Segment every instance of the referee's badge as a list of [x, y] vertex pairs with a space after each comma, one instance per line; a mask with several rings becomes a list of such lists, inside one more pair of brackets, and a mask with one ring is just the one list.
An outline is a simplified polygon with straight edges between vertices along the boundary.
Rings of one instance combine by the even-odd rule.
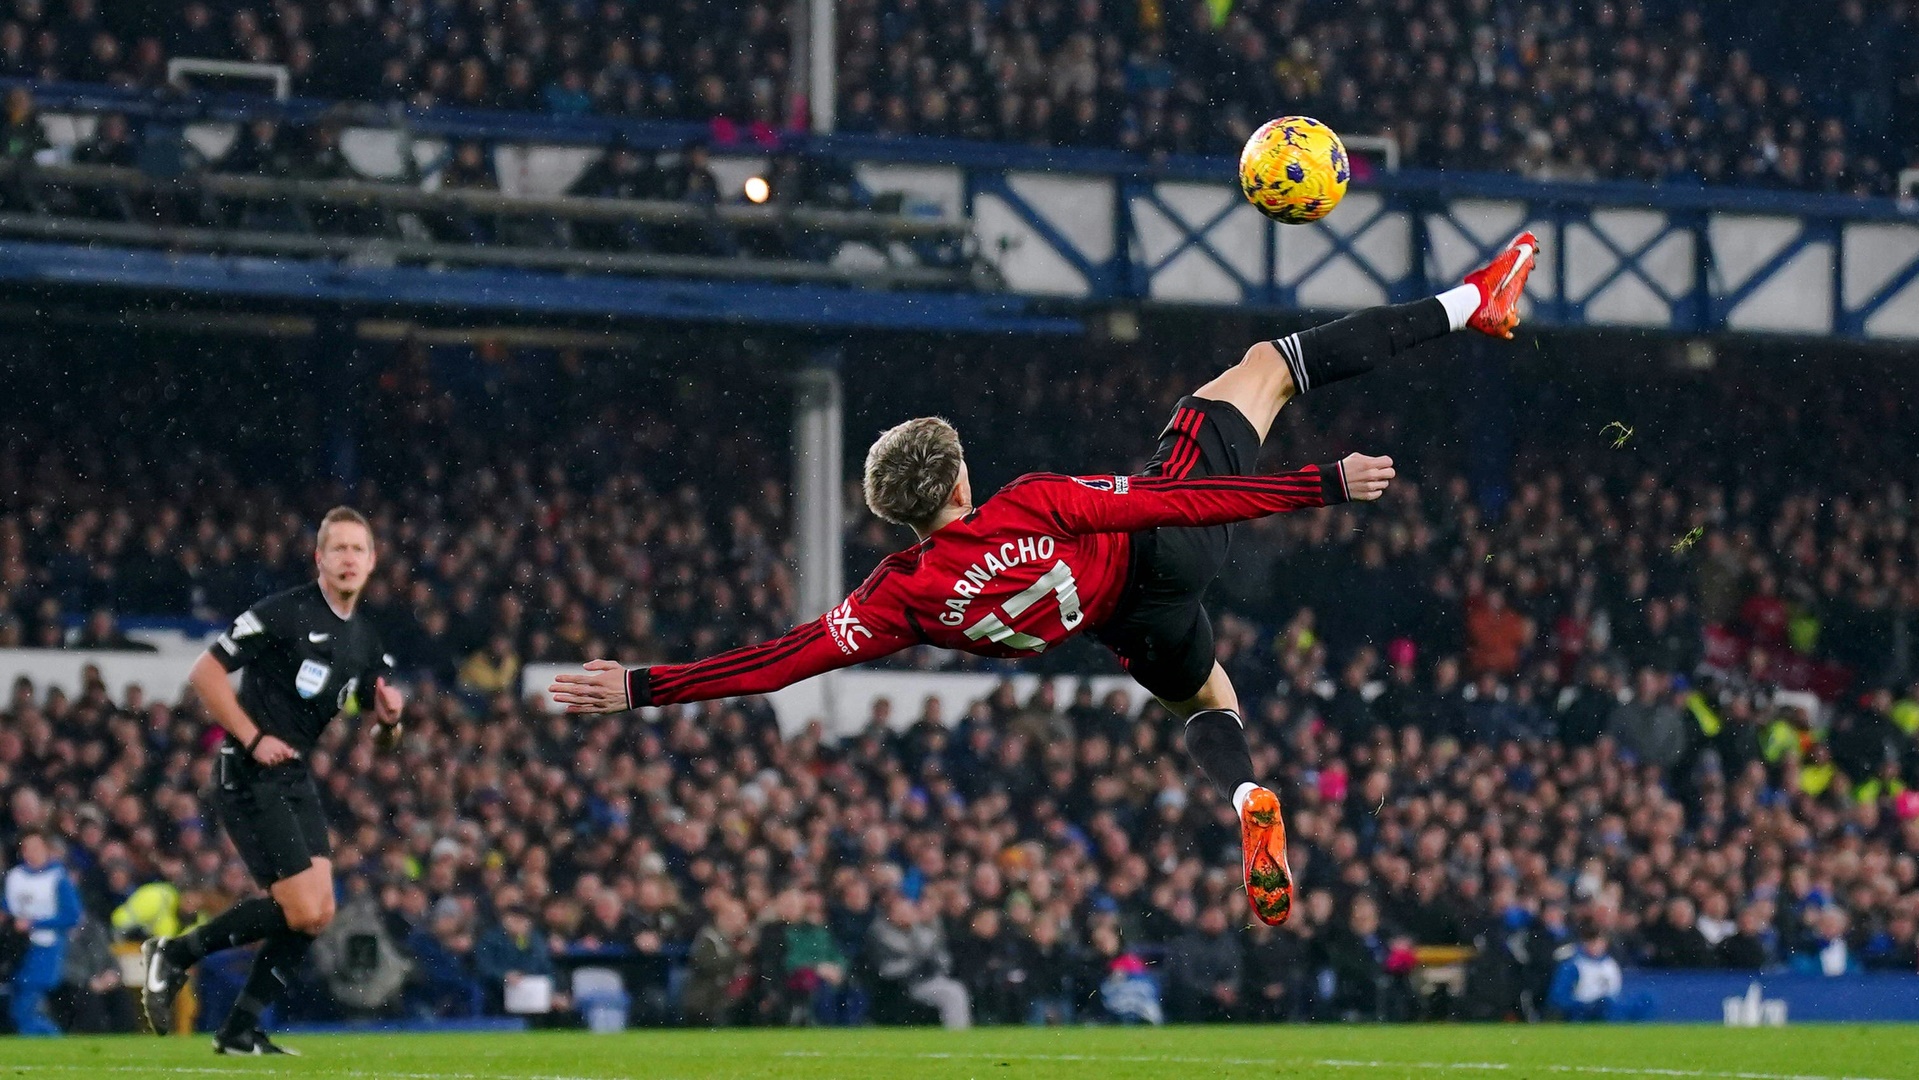
[[301, 698], [310, 699], [316, 696], [323, 688], [330, 674], [330, 666], [311, 660], [305, 660], [296, 674], [295, 688]]

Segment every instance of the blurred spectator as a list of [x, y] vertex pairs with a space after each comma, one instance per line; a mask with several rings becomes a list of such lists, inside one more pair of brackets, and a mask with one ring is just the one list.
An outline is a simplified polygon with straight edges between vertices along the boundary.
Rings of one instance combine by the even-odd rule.
[[1566, 1020], [1615, 1022], [1647, 1019], [1654, 1004], [1644, 994], [1627, 994], [1623, 969], [1613, 954], [1609, 935], [1595, 923], [1581, 930], [1576, 950], [1557, 967], [1548, 999], [1549, 1004], [1559, 1017]]
[[939, 1022], [950, 1031], [972, 1026], [971, 998], [966, 986], [951, 976], [952, 959], [937, 919], [924, 916], [918, 903], [902, 895], [891, 900], [883, 919], [874, 922], [869, 932], [868, 957], [881, 984], [876, 1003], [894, 994], [937, 1010]]
[[470, 139], [457, 142], [449, 152], [442, 167], [438, 170], [438, 186], [443, 189], [494, 190], [497, 186], [491, 154], [482, 143]]
[[1475, 673], [1510, 676], [1518, 671], [1522, 653], [1533, 633], [1529, 620], [1509, 607], [1503, 590], [1493, 587], [1477, 598], [1469, 607], [1467, 618], [1468, 650], [1468, 666]]
[[284, 134], [279, 124], [272, 119], [256, 118], [243, 126], [232, 147], [216, 164], [217, 171], [272, 178], [294, 178], [305, 172], [294, 139]]
[[1311, 963], [1318, 981], [1316, 999], [1323, 1012], [1322, 1019], [1400, 1019], [1386, 1016], [1387, 969], [1388, 945], [1380, 927], [1377, 903], [1368, 896], [1355, 897], [1343, 926], [1332, 928], [1319, 936]]
[[23, 1035], [54, 1036], [62, 1033], [45, 1009], [49, 995], [62, 984], [70, 936], [83, 917], [79, 897], [64, 863], [57, 861], [46, 837], [38, 832], [26, 832], [18, 841], [19, 862], [6, 873], [0, 899], [0, 913], [11, 921], [14, 932], [26, 938], [26, 948], [13, 975], [10, 1011], [15, 1031]]
[[1172, 1020], [1193, 1022], [1222, 1022], [1240, 1018], [1243, 1012], [1239, 995], [1242, 978], [1241, 943], [1228, 934], [1226, 912], [1218, 906], [1208, 906], [1199, 916], [1195, 925], [1170, 944], [1166, 963], [1169, 995], [1175, 1004]]
[[119, 958], [114, 954], [108, 928], [97, 918], [87, 913], [73, 930], [65, 960], [61, 985], [51, 996], [50, 1009], [62, 1031], [85, 1034], [132, 1033], [138, 1030], [134, 992], [124, 984]]
[[824, 1024], [850, 1023], [845, 997], [848, 970], [845, 958], [826, 925], [823, 900], [817, 892], [800, 893], [789, 889], [781, 894], [783, 903], [791, 904], [787, 897], [800, 896], [800, 919], [786, 922], [784, 969], [788, 989], [809, 1005], [811, 1019]]
[[78, 164], [124, 167], [134, 167], [138, 160], [138, 148], [126, 116], [116, 111], [101, 116], [97, 122], [93, 136], [76, 147], [73, 160]]
[[468, 927], [468, 919], [456, 900], [449, 897], [436, 906], [429, 923], [414, 929], [405, 943], [417, 966], [414, 985], [408, 991], [409, 1008], [417, 1015], [457, 1018], [479, 1016], [482, 1011], [484, 991], [476, 975], [473, 937]]
[[689, 964], [689, 973], [683, 1000], [683, 1008], [687, 1022], [692, 1025], [709, 1026], [742, 1022], [741, 1008], [748, 995], [751, 979], [750, 959], [754, 944], [745, 910], [736, 902], [727, 901], [716, 906], [711, 920], [694, 939]]
[[553, 980], [555, 972], [545, 941], [535, 932], [531, 917], [524, 908], [512, 907], [499, 913], [497, 921], [481, 934], [475, 946], [473, 964], [474, 973], [484, 986], [493, 1011], [501, 1011], [505, 997], [521, 980], [529, 977]]
[[1020, 941], [1017, 964], [1009, 973], [1009, 980], [1015, 987], [1016, 995], [1027, 1002], [1025, 1022], [1035, 1025], [1059, 1025], [1074, 1022], [1079, 989], [1074, 980], [1075, 957], [1072, 948], [1063, 940], [1059, 924], [1052, 919], [1043, 915], [1035, 918], [1024, 939]]
[[1015, 974], [1022, 974], [1019, 942], [1005, 930], [1000, 910], [992, 907], [981, 907], [972, 912], [964, 929], [952, 942], [954, 978], [965, 987], [971, 1003], [974, 1020], [985, 1025], [1023, 1021], [1028, 989]]
[[128, 637], [120, 628], [112, 611], [103, 608], [94, 610], [89, 616], [86, 625], [70, 647], [85, 650], [113, 650], [151, 653], [157, 651], [155, 646]]
[[1795, 949], [1791, 958], [1791, 969], [1797, 973], [1834, 977], [1858, 973], [1863, 968], [1849, 940], [1850, 921], [1846, 911], [1836, 906], [1820, 908], [1812, 917], [1814, 926], [1803, 946]]
[[1158, 1025], [1166, 1021], [1159, 983], [1153, 978], [1139, 954], [1127, 948], [1118, 927], [1108, 920], [1093, 926], [1088, 935], [1090, 948], [1083, 962], [1082, 973], [1075, 985], [1097, 986], [1097, 995], [1087, 994], [1085, 1020], [1103, 1020], [1124, 1024], [1139, 1023]]
[[0, 124], [0, 156], [11, 162], [25, 162], [31, 164], [50, 145], [42, 128], [32, 93], [25, 86], [15, 86], [6, 93], [4, 124]]
[[511, 691], [518, 686], [521, 663], [510, 637], [496, 633], [489, 640], [485, 648], [472, 654], [460, 668], [458, 684], [461, 689], [480, 698], [489, 698]]
[[1607, 731], [1635, 760], [1670, 770], [1685, 753], [1688, 745], [1687, 715], [1670, 700], [1673, 693], [1659, 673], [1648, 668], [1640, 670], [1632, 700], [1618, 705], [1609, 719]]
[[1700, 931], [1693, 902], [1687, 897], [1676, 897], [1669, 901], [1661, 915], [1642, 931], [1651, 952], [1646, 962], [1652, 967], [1682, 968], [1698, 968], [1712, 966], [1713, 956], [1712, 945]]

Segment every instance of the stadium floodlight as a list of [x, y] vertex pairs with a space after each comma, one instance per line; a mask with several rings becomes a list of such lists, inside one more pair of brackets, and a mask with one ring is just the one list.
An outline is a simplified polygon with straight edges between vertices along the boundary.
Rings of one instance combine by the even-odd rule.
[[290, 96], [290, 73], [284, 65], [185, 57], [169, 60], [167, 67], [167, 83], [184, 87], [188, 85], [185, 77], [204, 76], [219, 80], [242, 82], [271, 82], [274, 99], [284, 101]]

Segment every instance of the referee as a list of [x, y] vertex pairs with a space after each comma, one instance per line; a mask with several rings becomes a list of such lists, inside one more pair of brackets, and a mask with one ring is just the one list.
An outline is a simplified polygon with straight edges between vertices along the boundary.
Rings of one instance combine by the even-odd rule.
[[[189, 682], [227, 736], [220, 750], [215, 805], [232, 841], [254, 878], [270, 895], [248, 899], [182, 936], [145, 942], [143, 1003], [154, 1032], [166, 1035], [172, 1028], [172, 1004], [191, 967], [212, 952], [265, 941], [231, 1012], [213, 1041], [217, 1054], [290, 1054], [270, 1041], [260, 1027], [260, 1016], [284, 989], [292, 971], [335, 914], [331, 851], [319, 797], [305, 758], [331, 719], [353, 699], [379, 722], [383, 745], [397, 739], [404, 698], [385, 680], [393, 665], [371, 624], [354, 610], [376, 562], [371, 528], [360, 512], [342, 506], [328, 512], [319, 527], [316, 546], [317, 581], [263, 599], [239, 616], [195, 664]], [[244, 671], [237, 696], [227, 676]]]

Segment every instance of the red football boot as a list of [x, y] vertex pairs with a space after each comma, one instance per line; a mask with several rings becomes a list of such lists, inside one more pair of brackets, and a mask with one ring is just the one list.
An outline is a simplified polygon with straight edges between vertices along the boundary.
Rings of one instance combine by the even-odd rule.
[[1514, 238], [1501, 253], [1487, 265], [1466, 275], [1464, 281], [1477, 287], [1481, 295], [1480, 307], [1468, 321], [1469, 327], [1493, 337], [1511, 339], [1520, 320], [1518, 305], [1540, 247], [1533, 233], [1525, 231]]
[[1240, 813], [1246, 891], [1255, 915], [1267, 925], [1281, 925], [1291, 915], [1293, 896], [1293, 881], [1287, 858], [1286, 835], [1278, 797], [1271, 791], [1261, 786], [1250, 792]]

